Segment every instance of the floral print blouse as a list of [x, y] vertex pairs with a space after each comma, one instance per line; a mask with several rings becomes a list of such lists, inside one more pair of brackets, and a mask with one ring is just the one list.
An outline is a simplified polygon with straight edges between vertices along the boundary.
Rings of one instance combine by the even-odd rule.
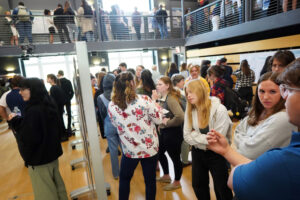
[[137, 99], [127, 105], [127, 107], [124, 111], [121, 109], [111, 101], [108, 107], [108, 113], [112, 123], [117, 128], [118, 132], [121, 142], [123, 152], [126, 157], [133, 158], [144, 158], [151, 157], [157, 154], [159, 145], [158, 136], [155, 125], [162, 123], [163, 113], [162, 108], [156, 105], [148, 96], [142, 95], [137, 95]]

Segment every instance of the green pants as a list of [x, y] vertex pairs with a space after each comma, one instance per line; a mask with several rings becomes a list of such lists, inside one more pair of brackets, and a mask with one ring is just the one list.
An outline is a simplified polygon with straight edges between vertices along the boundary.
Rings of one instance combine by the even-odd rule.
[[181, 158], [183, 163], [185, 164], [189, 163], [188, 157], [190, 149], [190, 145], [183, 140], [183, 141], [181, 145]]
[[67, 194], [63, 180], [60, 174], [59, 169], [58, 159], [50, 163], [44, 165], [34, 166], [28, 166], [29, 175], [31, 179], [33, 189], [35, 198], [35, 200], [66, 200], [68, 199]]

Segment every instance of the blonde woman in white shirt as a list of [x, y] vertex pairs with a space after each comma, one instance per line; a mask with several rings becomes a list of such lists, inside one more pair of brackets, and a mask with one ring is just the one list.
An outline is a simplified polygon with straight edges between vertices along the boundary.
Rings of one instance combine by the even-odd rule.
[[209, 97], [206, 87], [201, 80], [191, 80], [186, 87], [187, 107], [185, 112], [184, 129], [184, 140], [192, 146], [192, 185], [197, 198], [203, 200], [210, 200], [209, 177], [209, 171], [213, 178], [215, 194], [218, 200], [232, 200], [232, 191], [227, 187], [228, 171], [228, 166], [226, 160], [221, 156], [207, 149], [207, 143], [206, 134], [212, 129], [217, 130], [227, 138], [229, 143], [231, 139], [231, 133], [232, 123], [228, 115], [227, 110], [221, 103], [219, 99], [215, 97]]
[[119, 200], [128, 200], [130, 191], [130, 182], [135, 169], [139, 162], [141, 162], [146, 186], [146, 200], [154, 200], [156, 192], [156, 179], [155, 181], [156, 173], [157, 155], [159, 147], [158, 136], [155, 125], [156, 124], [166, 123], [168, 119], [163, 119], [163, 115], [161, 107], [153, 101], [148, 96], [142, 95], [137, 95], [135, 92], [135, 84], [133, 75], [128, 72], [123, 72], [116, 77], [113, 88], [112, 99], [108, 107], [108, 113], [112, 123], [117, 129], [121, 142], [123, 154], [121, 160], [119, 190]]

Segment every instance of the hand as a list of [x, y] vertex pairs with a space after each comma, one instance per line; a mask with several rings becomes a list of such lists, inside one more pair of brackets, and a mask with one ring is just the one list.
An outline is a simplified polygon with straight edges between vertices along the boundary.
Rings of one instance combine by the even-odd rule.
[[152, 100], [155, 101], [157, 100], [159, 96], [158, 95], [156, 90], [152, 90]]
[[17, 115], [15, 113], [11, 113], [10, 115], [9, 113], [8, 120], [9, 121]]
[[207, 139], [208, 143], [207, 148], [223, 156], [229, 151], [230, 147], [225, 136], [216, 131], [212, 129], [207, 135]]
[[169, 118], [163, 118], [162, 124], [163, 123], [165, 125], [167, 125], [167, 122], [171, 119]]

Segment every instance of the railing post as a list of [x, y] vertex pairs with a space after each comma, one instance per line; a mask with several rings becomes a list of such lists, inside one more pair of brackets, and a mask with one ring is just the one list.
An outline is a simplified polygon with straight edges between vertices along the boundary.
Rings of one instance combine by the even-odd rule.
[[100, 17], [102, 20], [102, 16], [101, 16], [99, 11], [100, 7], [98, 5], [98, 1], [95, 1], [94, 5], [96, 13], [96, 17], [97, 29], [98, 41], [103, 41], [102, 35], [101, 32], [101, 24]]
[[184, 14], [185, 11], [184, 6], [184, 0], [181, 0], [181, 10], [182, 14], [181, 18], [182, 24], [182, 31], [183, 35], [182, 33], [182, 38], [185, 38], [186, 36], [186, 21], [184, 16], [185, 12]]
[[252, 0], [244, 0], [244, 7], [245, 13], [244, 11], [245, 18], [245, 22], [250, 21], [251, 21], [252, 17]]

